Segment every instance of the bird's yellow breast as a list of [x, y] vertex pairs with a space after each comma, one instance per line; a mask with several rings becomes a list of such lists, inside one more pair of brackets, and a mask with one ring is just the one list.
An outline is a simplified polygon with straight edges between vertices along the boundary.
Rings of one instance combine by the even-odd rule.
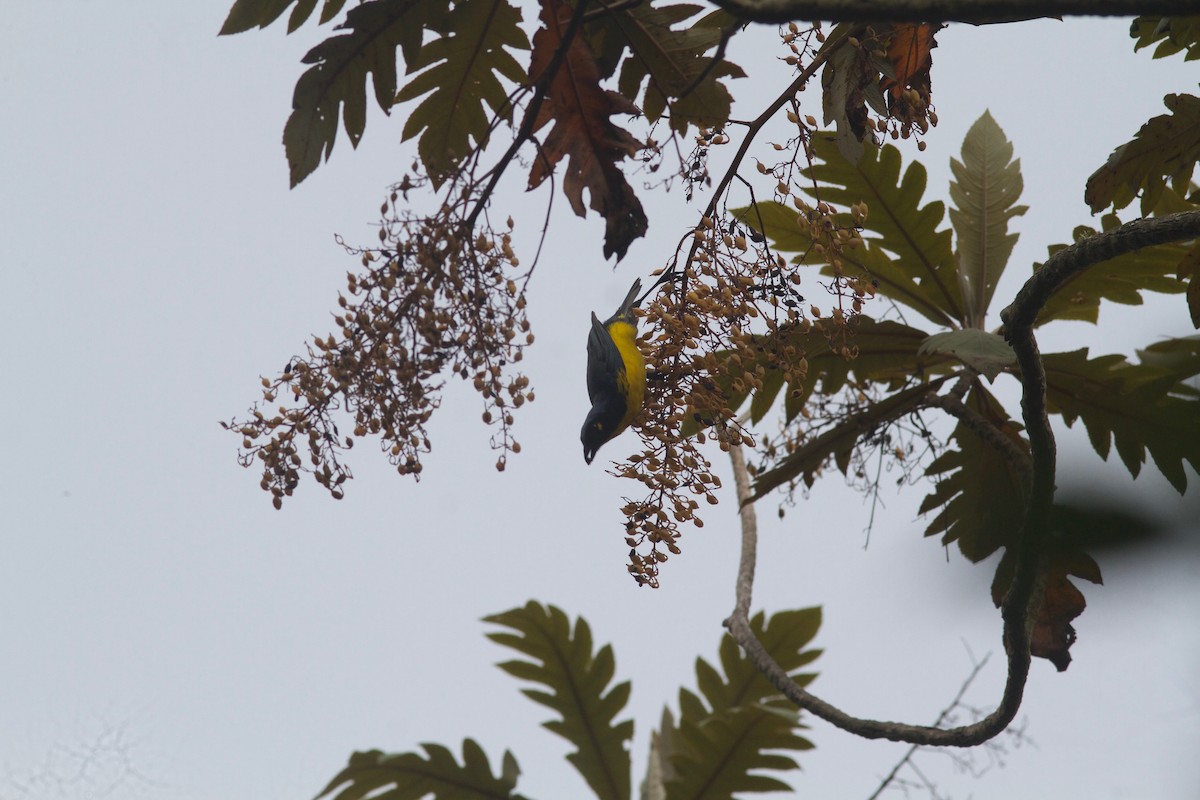
[[619, 425], [617, 433], [628, 427], [641, 409], [644, 399], [646, 383], [646, 374], [644, 358], [636, 343], [636, 326], [622, 320], [611, 322], [607, 329], [615, 344], [625, 367], [623, 375], [618, 376], [618, 388], [626, 398], [626, 412]]

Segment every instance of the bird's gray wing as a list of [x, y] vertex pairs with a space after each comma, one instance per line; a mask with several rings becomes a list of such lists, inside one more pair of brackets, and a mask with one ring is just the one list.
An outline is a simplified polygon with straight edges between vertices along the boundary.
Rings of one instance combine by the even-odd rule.
[[617, 374], [624, 369], [624, 363], [612, 338], [604, 326], [593, 311], [591, 318], [591, 325], [587, 345], [588, 360], [587, 371], [587, 385], [589, 398], [594, 405], [598, 397], [610, 396], [617, 392]]

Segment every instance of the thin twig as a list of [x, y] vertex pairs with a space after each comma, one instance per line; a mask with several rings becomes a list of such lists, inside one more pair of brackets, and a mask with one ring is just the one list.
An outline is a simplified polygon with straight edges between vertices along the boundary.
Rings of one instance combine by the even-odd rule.
[[[990, 654], [975, 664], [975, 665], [960, 687], [950, 704], [941, 711], [933, 723], [935, 727], [939, 727], [960, 704], [967, 690], [979, 674], [990, 658]], [[921, 746], [915, 744], [910, 746], [903, 757], [899, 760], [877, 788], [866, 800], [876, 800], [895, 778], [900, 770], [909, 762]]]

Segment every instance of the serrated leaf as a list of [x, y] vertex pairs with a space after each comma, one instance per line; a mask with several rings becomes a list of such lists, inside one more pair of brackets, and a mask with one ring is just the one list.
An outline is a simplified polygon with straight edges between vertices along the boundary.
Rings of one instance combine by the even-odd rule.
[[1158, 43], [1152, 57], [1156, 59], [1167, 57], [1180, 52], [1186, 52], [1185, 62], [1200, 58], [1200, 16], [1175, 16], [1173, 17], [1138, 17], [1132, 22], [1130, 34], [1136, 41], [1135, 52], [1156, 43]]
[[[618, 166], [618, 162], [638, 152], [643, 146], [628, 131], [614, 124], [610, 118], [616, 114], [637, 112], [630, 102], [619, 94], [601, 89], [599, 71], [591, 50], [581, 37], [574, 37], [568, 46], [564, 62], [551, 81], [534, 126], [535, 131], [553, 120], [554, 125], [544, 142], [530, 172], [529, 189], [536, 188], [549, 176], [564, 157], [570, 158], [562, 180], [562, 189], [577, 216], [586, 216], [582, 190], [588, 189], [591, 207], [606, 220], [604, 255], [623, 258], [633, 240], [646, 234], [648, 222], [640, 201]], [[540, 17], [543, 25], [534, 36], [530, 76], [536, 80], [548, 67], [560, 45], [572, 12], [571, 7], [561, 0], [544, 0]]]
[[919, 354], [943, 353], [953, 357], [993, 380], [1000, 372], [1016, 363], [1016, 357], [1010, 345], [1000, 335], [973, 328], [968, 328], [930, 335], [919, 348]]
[[[942, 534], [943, 545], [957, 541], [961, 553], [972, 562], [981, 561], [1000, 548], [1016, 541], [1024, 522], [1025, 496], [1021, 471], [1000, 451], [961, 422], [951, 435], [956, 449], [945, 451], [926, 468], [926, 474], [936, 480], [933, 492], [924, 499], [917, 513], [922, 515], [941, 509], [926, 529], [925, 536]], [[1023, 451], [1028, 452], [1028, 446], [1003, 408], [981, 385], [974, 384], [966, 403]]]
[[752, 499], [760, 498], [780, 486], [798, 479], [810, 487], [829, 459], [833, 458], [838, 468], [843, 474], [847, 472], [853, 452], [860, 438], [889, 423], [919, 408], [923, 399], [946, 379], [942, 378], [927, 384], [922, 383], [889, 395], [878, 401], [867, 404], [863, 410], [851, 414], [827, 430], [803, 442], [773, 468], [758, 475], [754, 481]]
[[625, 746], [634, 733], [632, 720], [613, 721], [626, 705], [630, 690], [629, 681], [611, 685], [615, 670], [612, 648], [606, 645], [594, 652], [590, 628], [583, 618], [577, 618], [573, 631], [567, 614], [553, 606], [545, 606], [531, 601], [523, 607], [487, 617], [483, 620], [516, 632], [489, 632], [492, 641], [520, 652], [529, 659], [500, 663], [500, 668], [517, 678], [541, 684], [550, 691], [524, 690], [525, 695], [558, 713], [560, 718], [546, 722], [545, 727], [566, 739], [578, 749], [567, 757], [588, 783], [597, 797], [607, 800], [628, 800], [630, 793], [630, 765]]
[[[866, 247], [844, 253], [848, 265], [861, 254], [860, 265], [877, 284], [876, 291], [916, 310], [939, 326], [953, 327], [965, 320], [950, 229], [942, 227], [946, 208], [940, 201], [920, 205], [926, 186], [926, 171], [918, 161], [909, 165], [901, 179], [901, 153], [889, 144], [880, 149], [869, 145], [857, 163], [848, 162], [840, 153], [832, 135], [823, 132], [812, 137], [813, 152], [822, 162], [804, 170], [804, 175], [822, 185], [804, 190], [816, 199], [846, 208], [861, 201], [867, 202], [870, 211], [863, 225]], [[847, 213], [841, 224], [852, 224]], [[886, 250], [894, 259], [877, 250]]]
[[469, 738], [463, 740], [463, 762], [459, 763], [451, 751], [440, 745], [427, 743], [421, 745], [426, 755], [412, 752], [388, 754], [378, 750], [354, 753], [350, 758], [349, 763], [317, 796], [316, 800], [327, 797], [331, 800], [358, 800], [369, 795], [378, 800], [419, 800], [430, 797], [436, 800], [458, 800], [463, 797], [518, 800], [521, 796], [514, 791], [519, 769], [512, 753], [505, 752], [500, 776], [493, 776], [485, 753], [475, 741]]
[[[1097, 322], [1101, 301], [1105, 300], [1130, 305], [1142, 305], [1142, 291], [1172, 294], [1184, 292], [1187, 287], [1175, 276], [1189, 251], [1186, 244], [1170, 243], [1143, 248], [1094, 265], [1070, 278], [1047, 301], [1039, 313], [1036, 324], [1040, 326], [1054, 319]], [[1112, 231], [1123, 223], [1113, 214], [1107, 214], [1101, 219], [1102, 231]], [[1074, 230], [1074, 240], [1078, 242], [1097, 233], [1094, 229], [1081, 225]], [[1050, 256], [1066, 248], [1065, 243], [1048, 247]], [[1034, 264], [1035, 273], [1044, 265]]]
[[493, 121], [484, 104], [496, 115], [511, 121], [511, 109], [501, 76], [518, 85], [528, 80], [525, 71], [508, 50], [529, 50], [530, 44], [520, 25], [522, 13], [505, 0], [466, 0], [456, 3], [439, 28], [442, 35], [424, 43], [415, 59], [408, 63], [408, 72], [423, 70], [400, 91], [396, 102], [408, 101], [429, 94], [409, 115], [401, 136], [405, 141], [419, 135], [418, 152], [435, 189], [453, 174], [459, 163], [474, 149], [486, 146]]
[[951, 167], [954, 177], [949, 186], [952, 203], [948, 213], [957, 238], [958, 268], [969, 327], [982, 328], [998, 281], [1010, 257], [1019, 235], [1008, 232], [1009, 220], [1028, 211], [1026, 206], [1016, 205], [1023, 188], [1019, 160], [1013, 160], [1013, 147], [989, 112], [985, 111], [966, 133], [961, 152], [963, 160], [951, 159]]
[[[295, 5], [288, 22], [288, 33], [293, 32], [308, 20], [318, 0], [235, 0], [233, 5], [218, 35], [229, 35], [247, 31], [253, 28], [266, 28], [283, 14], [290, 6]], [[338, 14], [347, 0], [325, 0], [319, 21], [322, 25]]]
[[1068, 427], [1081, 418], [1094, 449], [1106, 461], [1113, 443], [1130, 474], [1137, 478], [1148, 451], [1160, 471], [1181, 494], [1186, 490], [1187, 480], [1184, 462], [1200, 470], [1200, 399], [1181, 390], [1179, 374], [1149, 364], [1132, 364], [1118, 354], [1089, 359], [1086, 347], [1073, 352], [1044, 355], [1047, 383], [1047, 401], [1050, 412], [1061, 414]]
[[707, 14], [687, 27], [675, 27], [705, 10], [704, 6], [692, 4], [654, 5], [644, 3], [602, 15], [588, 26], [589, 37], [595, 44], [601, 75], [611, 75], [624, 53], [628, 51], [621, 67], [618, 89], [628, 99], [642, 98], [642, 111], [650, 122], [657, 121], [669, 108], [671, 128], [682, 135], [690, 125], [703, 126], [723, 123], [728, 118], [732, 98], [721, 79], [746, 77], [741, 67], [726, 60], [714, 66], [709, 52], [718, 46], [724, 29], [737, 24], [733, 17], [722, 11]]
[[339, 109], [343, 115], [345, 131], [355, 148], [365, 129], [366, 117], [365, 85], [368, 75], [372, 76], [376, 102], [388, 114], [396, 100], [396, 51], [398, 47], [410, 63], [418, 56], [425, 28], [443, 19], [448, 5], [448, 0], [372, 0], [352, 8], [337, 30], [346, 32], [329, 38], [309, 51], [302, 62], [313, 65], [298, 80], [293, 97], [293, 111], [286, 124], [283, 139], [289, 167], [291, 186], [296, 186], [330, 156], [337, 134]]
[[1141, 363], [1164, 370], [1175, 376], [1178, 380], [1183, 381], [1200, 373], [1200, 334], [1186, 337], [1167, 339], [1136, 351]]
[[1200, 156], [1200, 97], [1182, 94], [1168, 94], [1163, 101], [1171, 113], [1154, 117], [1144, 124], [1131, 141], [1114, 150], [1107, 162], [1089, 177], [1083, 198], [1095, 213], [1111, 205], [1115, 209], [1125, 208], [1140, 191], [1142, 215], [1149, 215], [1165, 187], [1165, 179], [1169, 178], [1177, 185], [1186, 185]]
[[[796, 711], [745, 657], [730, 637], [724, 637], [719, 651], [723, 674], [702, 659], [696, 661], [703, 700], [686, 689], [680, 691], [681, 716], [678, 727], [671, 732], [672, 750], [669, 759], [674, 775], [666, 784], [669, 798], [731, 798], [739, 792], [789, 791], [787, 783], [761, 772], [798, 769], [795, 759], [783, 753], [810, 750], [814, 745], [796, 732], [804, 728]], [[784, 670], [791, 674], [814, 660], [821, 652], [807, 648], [820, 626], [820, 610], [815, 608], [774, 614], [767, 624], [761, 612], [751, 619], [751, 629]], [[803, 684], [812, 680], [812, 675], [795, 674]]]

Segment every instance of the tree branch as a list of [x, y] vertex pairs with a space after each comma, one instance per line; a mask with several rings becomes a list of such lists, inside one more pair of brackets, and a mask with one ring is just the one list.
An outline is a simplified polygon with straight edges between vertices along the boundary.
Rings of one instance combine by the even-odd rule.
[[[1046, 411], [1046, 376], [1032, 329], [1038, 314], [1049, 297], [1072, 277], [1090, 267], [1126, 253], [1154, 245], [1200, 237], [1200, 211], [1190, 211], [1166, 217], [1133, 221], [1112, 231], [1094, 235], [1054, 254], [1023, 286], [1013, 303], [1001, 313], [1006, 337], [1016, 353], [1021, 372], [1023, 419], [1030, 442], [1032, 467], [1031, 492], [1020, 537], [1014, 579], [1002, 603], [1003, 637], [1008, 663], [1005, 689], [995, 710], [976, 723], [951, 729], [857, 718], [809, 693], [792, 679], [771, 656], [750, 630], [748, 612], [750, 606], [757, 535], [748, 501], [742, 508], [743, 539], [742, 558], [738, 573], [736, 607], [724, 624], [762, 674], [795, 705], [846, 731], [865, 738], [903, 741], [918, 745], [966, 747], [981, 744], [1004, 730], [1018, 712], [1030, 667], [1030, 633], [1039, 608], [1038, 567], [1046, 518], [1053, 499], [1056, 463], [1055, 444]], [[732, 457], [739, 502], [749, 499], [749, 481], [741, 454]]]
[[1175, 16], [1200, 13], [1200, 3], [1196, 0], [713, 0], [714, 4], [745, 21], [776, 24], [799, 20], [856, 21], [862, 22], [883, 20], [899, 22], [960, 22], [974, 24], [986, 24], [1021, 21], [1030, 19], [1078, 16], [1113, 16], [1168, 15]]

